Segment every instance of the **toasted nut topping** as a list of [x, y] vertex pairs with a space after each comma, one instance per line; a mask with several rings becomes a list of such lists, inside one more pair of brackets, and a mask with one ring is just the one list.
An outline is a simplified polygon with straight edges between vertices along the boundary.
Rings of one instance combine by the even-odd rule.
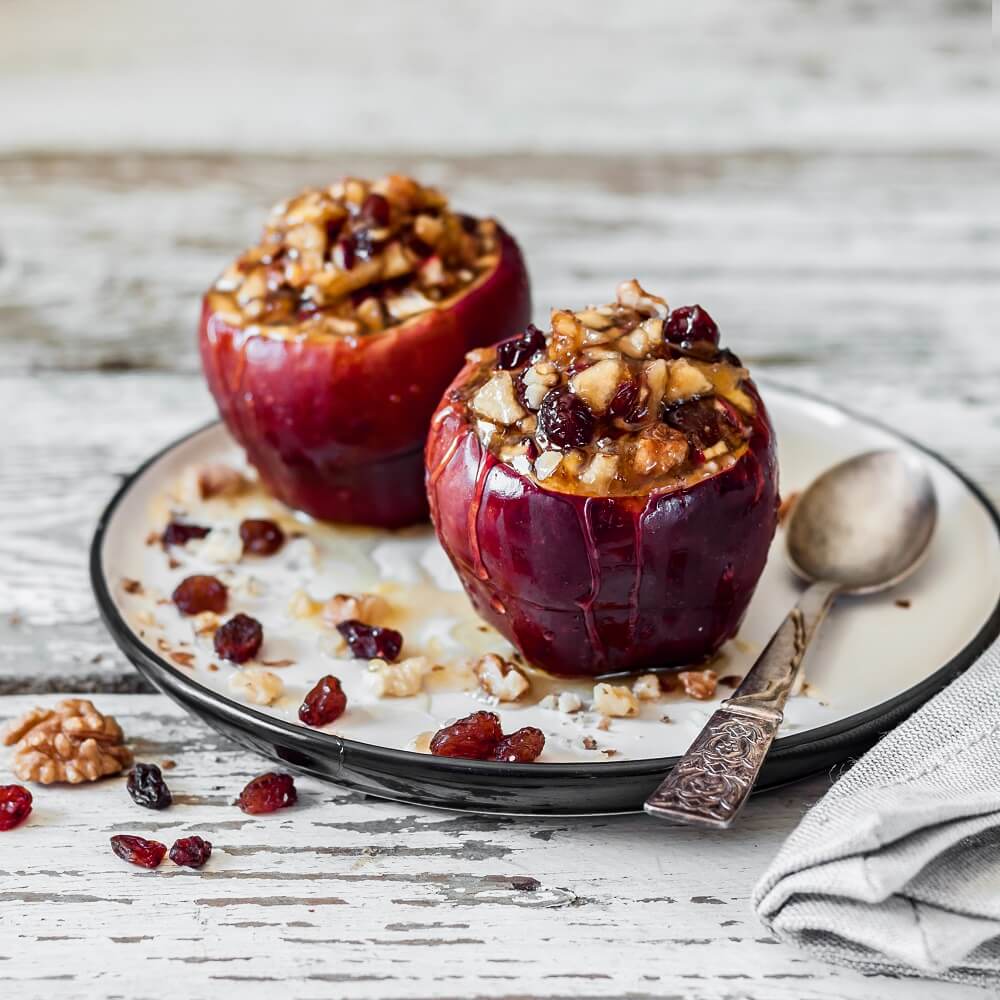
[[647, 700], [657, 700], [661, 695], [661, 688], [659, 679], [656, 674], [645, 674], [637, 678], [632, 687], [632, 691], [640, 701]]
[[605, 413], [620, 384], [626, 377], [626, 370], [616, 354], [614, 359], [601, 360], [570, 378], [570, 385], [576, 394], [583, 399], [594, 413], [599, 414]]
[[318, 602], [312, 599], [306, 591], [299, 589], [293, 593], [288, 606], [288, 613], [293, 619], [304, 620], [312, 617], [318, 614], [323, 606]]
[[279, 676], [270, 671], [253, 668], [244, 668], [235, 671], [230, 677], [228, 682], [230, 690], [242, 697], [244, 701], [254, 704], [264, 706], [271, 705], [281, 697], [284, 692], [284, 684]]
[[713, 388], [712, 384], [699, 369], [683, 358], [671, 362], [669, 372], [669, 383], [664, 396], [669, 403], [677, 403], [699, 395], [711, 394]]
[[632, 717], [639, 714], [639, 703], [637, 697], [628, 687], [621, 685], [613, 685], [601, 682], [595, 685], [593, 691], [593, 706], [594, 710], [606, 716], [615, 717]]
[[716, 693], [718, 678], [717, 673], [709, 668], [698, 671], [680, 671], [677, 676], [683, 686], [685, 692], [689, 697], [699, 700], [707, 700], [712, 698]]
[[222, 525], [212, 529], [204, 539], [192, 542], [189, 546], [200, 558], [221, 565], [238, 563], [242, 557], [244, 549], [242, 541], [236, 528], [230, 525]]
[[474, 671], [484, 691], [502, 702], [516, 701], [529, 689], [530, 683], [525, 675], [512, 663], [494, 654], [486, 654], [477, 661]]
[[620, 284], [617, 289], [617, 299], [619, 304], [634, 309], [639, 313], [664, 319], [669, 315], [669, 307], [666, 301], [662, 298], [645, 291], [634, 278]]
[[359, 595], [348, 595], [340, 594], [330, 598], [322, 607], [323, 623], [332, 628], [345, 621], [356, 620], [371, 625], [378, 624], [387, 614], [389, 610], [388, 602], [381, 595], [364, 593]]
[[432, 665], [426, 657], [420, 656], [405, 659], [396, 663], [390, 663], [380, 659], [373, 659], [369, 662], [367, 678], [377, 697], [409, 697], [417, 694], [422, 690], [424, 679], [431, 671]]

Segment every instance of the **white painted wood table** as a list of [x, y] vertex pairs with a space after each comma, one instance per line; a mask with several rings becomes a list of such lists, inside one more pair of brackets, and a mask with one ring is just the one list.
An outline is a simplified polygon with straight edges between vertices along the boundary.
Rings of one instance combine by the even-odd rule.
[[[152, 451], [212, 416], [192, 343], [199, 293], [278, 196], [341, 173], [400, 168], [441, 183], [461, 205], [499, 215], [524, 244], [532, 271], [537, 311], [606, 297], [620, 278], [635, 274], [676, 301], [703, 301], [752, 367], [882, 418], [950, 457], [1000, 499], [1000, 205], [1000, 139], [989, 57], [989, 5], [977, 0], [824, 6], [780, 0], [628, 5], [510, 3], [497, 5], [302, 3], [295, 42], [274, 40], [271, 7], [199, 4], [164, 24], [162, 7], [101, 3], [9, 6], [0, 36], [0, 401], [0, 717], [80, 691], [120, 719], [141, 760], [173, 759], [174, 808], [160, 815], [138, 811], [117, 778], [92, 787], [39, 789], [29, 825], [0, 837], [0, 996], [13, 998], [412, 997], [928, 998], [981, 996], [975, 989], [860, 975], [817, 962], [773, 940], [756, 921], [747, 903], [752, 886], [801, 815], [830, 784], [826, 775], [753, 800], [736, 830], [722, 834], [669, 829], [641, 816], [534, 821], [455, 815], [380, 802], [301, 778], [301, 805], [270, 817], [244, 817], [231, 799], [266, 762], [226, 742], [144, 687], [97, 622], [84, 561], [95, 519], [122, 476]], [[204, 871], [128, 869], [107, 848], [112, 832], [208, 836], [216, 852]], [[629, 51], [628, 70], [617, 81], [603, 58]], [[498, 76], [482, 73], [484, 51]], [[338, 31], [336, 59], [325, 42]]]

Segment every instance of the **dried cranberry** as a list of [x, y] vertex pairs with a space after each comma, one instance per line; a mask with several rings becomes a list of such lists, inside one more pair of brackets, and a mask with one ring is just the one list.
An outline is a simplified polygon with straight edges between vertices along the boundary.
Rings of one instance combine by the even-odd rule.
[[617, 417], [629, 423], [634, 423], [639, 419], [640, 413], [639, 399], [640, 395], [640, 386], [637, 381], [630, 379], [621, 384], [617, 390], [609, 405], [609, 412], [613, 417]]
[[343, 714], [347, 705], [347, 698], [342, 689], [339, 679], [331, 675], [327, 675], [320, 680], [308, 693], [298, 711], [298, 718], [306, 724], [315, 727], [320, 727], [331, 723]]
[[240, 524], [239, 533], [244, 547], [244, 551], [256, 555], [267, 556], [275, 553], [284, 545], [285, 535], [279, 525], [270, 519], [246, 519]]
[[193, 615], [208, 611], [223, 613], [227, 607], [228, 591], [225, 585], [215, 577], [206, 575], [194, 575], [183, 579], [173, 592], [172, 600], [182, 614]]
[[518, 368], [523, 364], [534, 354], [545, 347], [545, 336], [534, 324], [529, 324], [525, 331], [518, 335], [503, 341], [496, 346], [496, 368], [506, 370]]
[[0, 790], [0, 831], [9, 831], [25, 820], [32, 810], [32, 795], [27, 789], [19, 785], [1, 785]]
[[150, 809], [161, 810], [170, 806], [172, 802], [172, 794], [163, 779], [160, 768], [154, 764], [136, 763], [128, 775], [126, 787], [133, 800], [139, 805]]
[[342, 270], [349, 270], [353, 268], [355, 261], [355, 245], [353, 236], [349, 234], [337, 242], [333, 251], [333, 260], [336, 266]]
[[292, 776], [285, 773], [269, 772], [255, 778], [249, 782], [240, 794], [237, 803], [241, 810], [249, 814], [258, 814], [269, 813], [296, 804], [297, 794]]
[[339, 235], [343, 225], [344, 219], [340, 218], [337, 219], [331, 219], [326, 222], [325, 227], [327, 242], [331, 245], [335, 243]]
[[702, 341], [717, 344], [719, 340], [719, 331], [715, 322], [705, 310], [698, 305], [680, 307], [672, 311], [663, 329], [665, 340], [675, 343]]
[[478, 220], [476, 217], [466, 214], [458, 214], [459, 221], [464, 231], [469, 234], [475, 234], [478, 230]]
[[528, 763], [534, 761], [541, 753], [545, 744], [544, 734], [538, 729], [533, 727], [525, 727], [503, 737], [495, 747], [491, 756], [491, 760], [514, 763]]
[[120, 858], [132, 864], [149, 869], [158, 868], [166, 853], [167, 849], [165, 845], [159, 842], [136, 836], [126, 835], [111, 836], [110, 842], [114, 853]]
[[494, 750], [503, 738], [500, 720], [495, 713], [479, 711], [437, 731], [429, 744], [432, 755], [460, 758], [483, 760], [489, 759]]
[[169, 851], [169, 859], [179, 866], [185, 866], [193, 868], [201, 868], [209, 859], [212, 852], [212, 844], [199, 836], [194, 836], [177, 839]]
[[551, 389], [543, 399], [538, 414], [539, 429], [549, 444], [558, 448], [583, 447], [590, 443], [594, 433], [594, 415], [584, 401], [575, 395], [565, 386]]
[[356, 619], [349, 619], [338, 624], [337, 628], [346, 641], [354, 657], [367, 659], [380, 658], [389, 662], [395, 661], [401, 650], [403, 638], [400, 632], [389, 628], [368, 625]]
[[383, 195], [373, 192], [366, 197], [360, 209], [360, 216], [377, 227], [384, 227], [388, 225], [390, 220], [390, 205], [388, 201]]
[[404, 240], [407, 249], [420, 258], [426, 258], [432, 256], [434, 252], [434, 247], [426, 243], [414, 235], [410, 234]]
[[242, 663], [256, 656], [262, 644], [263, 632], [260, 622], [244, 613], [239, 613], [216, 630], [213, 641], [215, 651], [221, 658], [237, 663]]
[[716, 406], [714, 398], [706, 397], [687, 401], [664, 412], [664, 421], [670, 426], [684, 433], [692, 445], [702, 450], [716, 444], [723, 436], [722, 419], [728, 420]]
[[210, 528], [190, 523], [171, 521], [167, 525], [161, 537], [163, 546], [183, 546], [193, 539], [201, 539], [208, 535]]

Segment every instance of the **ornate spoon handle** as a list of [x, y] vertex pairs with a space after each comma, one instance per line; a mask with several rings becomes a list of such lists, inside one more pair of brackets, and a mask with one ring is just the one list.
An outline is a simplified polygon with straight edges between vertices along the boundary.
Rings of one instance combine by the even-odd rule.
[[646, 813], [680, 823], [715, 828], [728, 828], [749, 796], [782, 719], [785, 702], [797, 678], [806, 649], [837, 595], [838, 585], [822, 582], [811, 584], [782, 623], [733, 696], [722, 703], [684, 756], [645, 803]]

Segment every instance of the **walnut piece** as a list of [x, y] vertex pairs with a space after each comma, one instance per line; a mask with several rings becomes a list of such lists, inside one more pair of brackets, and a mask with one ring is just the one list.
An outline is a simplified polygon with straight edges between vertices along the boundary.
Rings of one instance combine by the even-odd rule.
[[632, 691], [639, 700], [644, 700], [649, 701], [656, 700], [661, 696], [662, 692], [659, 677], [655, 674], [643, 674], [635, 680], [632, 687]]
[[421, 692], [425, 676], [432, 670], [432, 665], [426, 657], [419, 656], [405, 659], [396, 663], [389, 663], [380, 659], [372, 659], [369, 663], [367, 678], [377, 697], [409, 697]]
[[388, 603], [381, 595], [364, 593], [359, 595], [338, 594], [326, 601], [322, 608], [323, 623], [333, 628], [344, 621], [357, 620], [373, 626], [386, 615], [389, 609]]
[[686, 694], [690, 697], [699, 700], [708, 700], [715, 696], [719, 676], [714, 670], [705, 669], [698, 671], [682, 671], [677, 674]]
[[244, 492], [250, 484], [240, 471], [222, 463], [214, 463], [191, 466], [183, 473], [181, 481], [181, 494], [184, 499], [190, 501], [206, 500], [218, 497], [235, 497]]
[[517, 399], [511, 377], [507, 372], [498, 372], [478, 390], [472, 400], [472, 406], [480, 415], [495, 423], [506, 425], [511, 425], [527, 415]]
[[601, 682], [595, 685], [593, 691], [593, 710], [609, 717], [632, 717], [639, 714], [639, 703], [635, 694], [627, 687], [623, 685], [613, 685]]
[[531, 686], [527, 677], [512, 663], [495, 654], [490, 653], [483, 656], [475, 664], [474, 671], [484, 691], [502, 702], [513, 702], [520, 698]]
[[69, 699], [61, 702], [53, 709], [34, 708], [9, 728], [4, 737], [4, 745], [16, 745], [13, 763], [14, 774], [20, 779], [47, 784], [62, 782], [74, 784], [92, 781], [119, 773], [132, 764], [133, 755], [123, 744], [123, 733], [115, 718], [101, 714], [89, 700]]
[[229, 679], [230, 690], [239, 695], [248, 703], [264, 706], [271, 705], [281, 697], [284, 692], [284, 684], [279, 676], [270, 671], [250, 668], [236, 670]]

